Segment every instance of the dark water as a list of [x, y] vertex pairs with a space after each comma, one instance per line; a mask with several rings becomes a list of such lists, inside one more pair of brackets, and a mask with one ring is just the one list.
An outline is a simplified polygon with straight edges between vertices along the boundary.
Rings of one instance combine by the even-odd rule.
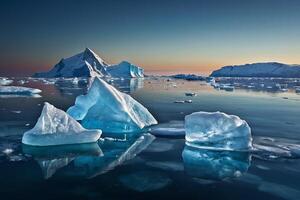
[[[73, 145], [57, 147], [34, 148], [22, 145], [20, 141], [24, 132], [33, 127], [39, 115], [45, 101], [65, 110], [74, 103], [76, 96], [86, 92], [85, 84], [74, 85], [69, 81], [63, 81], [58, 84], [46, 84], [41, 81], [31, 80], [23, 85], [38, 88], [43, 91], [40, 98], [26, 97], [16, 97], [8, 98], [3, 95], [0, 99], [0, 186], [1, 199], [163, 199], [244, 199], [287, 199], [296, 200], [300, 198], [300, 160], [298, 159], [300, 143], [300, 97], [293, 89], [286, 92], [259, 91], [240, 89], [230, 92], [215, 89], [203, 82], [193, 82], [152, 78], [141, 80], [117, 80], [110, 82], [121, 90], [129, 93], [149, 109], [160, 123], [167, 123], [174, 120], [182, 121], [186, 115], [196, 111], [219, 111], [237, 115], [248, 122], [252, 129], [255, 144], [265, 147], [269, 150], [264, 153], [234, 152], [223, 152], [194, 149], [185, 145], [184, 138], [167, 138], [155, 137], [148, 133], [121, 140], [103, 139], [97, 144]], [[193, 103], [177, 104], [173, 101], [193, 99]], [[197, 97], [186, 97], [184, 92], [197, 92]], [[14, 80], [14, 85], [18, 85], [18, 80]]]

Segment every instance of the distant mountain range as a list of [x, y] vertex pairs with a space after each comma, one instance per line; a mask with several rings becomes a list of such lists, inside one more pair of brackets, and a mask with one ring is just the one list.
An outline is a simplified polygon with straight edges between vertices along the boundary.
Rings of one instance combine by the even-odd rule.
[[267, 62], [265, 63], [257, 63], [241, 65], [225, 66], [220, 69], [213, 71], [210, 76], [215, 77], [273, 77], [294, 78], [300, 78], [300, 65], [290, 65], [281, 63], [273, 62]]
[[123, 61], [119, 64], [115, 65], [111, 65], [107, 63], [94, 52], [91, 49], [87, 48], [82, 52], [80, 53], [65, 59], [61, 59], [60, 62], [55, 65], [50, 71], [46, 72], [35, 73], [33, 76], [36, 77], [55, 78], [53, 77], [92, 77], [97, 76], [101, 77], [105, 76], [120, 77], [127, 78], [144, 77], [144, 70], [140, 67], [134, 65], [126, 61]]

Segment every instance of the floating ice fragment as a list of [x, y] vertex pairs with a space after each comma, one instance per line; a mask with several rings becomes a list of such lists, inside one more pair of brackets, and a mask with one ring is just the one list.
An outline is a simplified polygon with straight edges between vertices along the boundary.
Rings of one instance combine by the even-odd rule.
[[112, 133], [137, 132], [144, 128], [153, 124], [157, 124], [157, 122], [148, 110], [130, 96], [126, 94], [119, 91], [101, 79], [96, 77], [90, 89], [86, 95], [81, 95], [76, 98], [75, 105], [69, 108], [67, 112], [73, 117], [77, 120], [82, 120], [82, 125], [87, 128], [98, 128], [105, 132]]
[[152, 134], [156, 136], [160, 136], [177, 137], [183, 137], [185, 136], [185, 132], [184, 123], [183, 121], [171, 121], [167, 123], [161, 123], [157, 125], [152, 126], [149, 131]]
[[17, 86], [0, 86], [0, 95], [31, 95], [41, 93], [42, 91], [38, 89], [25, 87]]
[[185, 116], [185, 122], [186, 140], [188, 145], [211, 149], [236, 150], [247, 150], [252, 148], [252, 143], [251, 130], [249, 126], [246, 121], [242, 120], [237, 116], [232, 115], [228, 115], [224, 113], [218, 112], [208, 113], [210, 112], [196, 112], [189, 115]]
[[44, 107], [40, 116], [34, 128], [24, 133], [22, 140], [23, 145], [24, 144], [38, 146], [60, 145], [67, 144], [87, 143], [96, 142], [100, 138], [101, 134], [101, 130], [87, 130], [82, 127], [79, 123], [63, 111], [56, 108], [49, 103], [45, 103]]
[[6, 78], [0, 78], [0, 85], [5, 86], [3, 85], [8, 85], [14, 82], [12, 81], [14, 80], [10, 80]]

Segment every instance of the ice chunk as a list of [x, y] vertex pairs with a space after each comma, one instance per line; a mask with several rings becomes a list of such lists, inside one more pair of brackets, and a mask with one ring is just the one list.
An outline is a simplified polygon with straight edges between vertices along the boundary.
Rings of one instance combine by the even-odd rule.
[[185, 146], [182, 156], [183, 158], [185, 171], [191, 176], [205, 179], [214, 180], [222, 180], [226, 178], [234, 178], [240, 176], [247, 171], [250, 165], [250, 156], [248, 152], [224, 151], [208, 150]]
[[150, 127], [152, 128], [148, 131], [152, 134], [156, 136], [174, 137], [182, 137], [182, 139], [185, 135], [184, 121], [171, 121], [167, 123], [161, 123], [152, 127]]
[[34, 128], [24, 133], [22, 140], [22, 143], [27, 145], [40, 146], [59, 145], [68, 144], [85, 143], [96, 142], [100, 138], [101, 134], [101, 130], [87, 130], [82, 127], [78, 122], [63, 111], [56, 108], [52, 105], [48, 103], [45, 103], [44, 107], [40, 116]]
[[17, 86], [0, 86], [0, 95], [29, 95], [41, 93], [42, 91], [38, 89], [25, 87]]
[[208, 113], [210, 112], [195, 112], [185, 117], [185, 122], [186, 140], [188, 145], [192, 146], [196, 146], [204, 148], [214, 149], [235, 150], [246, 150], [252, 148], [252, 143], [251, 130], [249, 126], [246, 121], [242, 120], [237, 116], [232, 115], [228, 115], [224, 113], [218, 112]]
[[14, 80], [12, 80], [5, 78], [0, 78], [0, 85], [5, 86], [3, 85], [8, 85], [14, 82], [12, 81]]
[[120, 182], [125, 186], [133, 190], [140, 192], [151, 191], [160, 189], [165, 187], [170, 184], [171, 184], [172, 180], [168, 177], [162, 174], [156, 172], [148, 171], [140, 171], [138, 172], [133, 173], [126, 175], [124, 175], [120, 177]]
[[82, 120], [82, 125], [86, 128], [95, 128], [100, 129], [104, 132], [113, 133], [136, 132], [144, 128], [153, 124], [157, 124], [157, 122], [148, 110], [130, 96], [126, 94], [119, 91], [101, 79], [96, 77], [91, 87], [86, 95], [81, 95], [76, 98], [75, 105], [69, 108], [67, 112], [74, 118], [77, 120]]
[[140, 78], [144, 77], [144, 70], [141, 68], [130, 63], [126, 61], [122, 61], [122, 62], [116, 65], [114, 65], [107, 67], [107, 70], [111, 76], [115, 77], [132, 78]]

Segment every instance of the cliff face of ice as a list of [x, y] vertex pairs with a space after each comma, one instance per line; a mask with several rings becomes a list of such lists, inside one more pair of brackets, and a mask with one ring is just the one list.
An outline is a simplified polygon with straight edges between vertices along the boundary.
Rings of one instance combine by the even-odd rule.
[[122, 61], [122, 62], [116, 65], [113, 65], [107, 68], [108, 71], [111, 76], [115, 77], [132, 78], [140, 78], [144, 77], [144, 70], [141, 68], [130, 63], [126, 61]]
[[211, 75], [209, 76], [216, 77], [276, 77], [295, 78], [299, 78], [300, 76], [300, 65], [291, 65], [274, 62], [268, 62], [264, 63], [257, 63], [241, 65], [225, 66], [220, 69], [213, 71]]

